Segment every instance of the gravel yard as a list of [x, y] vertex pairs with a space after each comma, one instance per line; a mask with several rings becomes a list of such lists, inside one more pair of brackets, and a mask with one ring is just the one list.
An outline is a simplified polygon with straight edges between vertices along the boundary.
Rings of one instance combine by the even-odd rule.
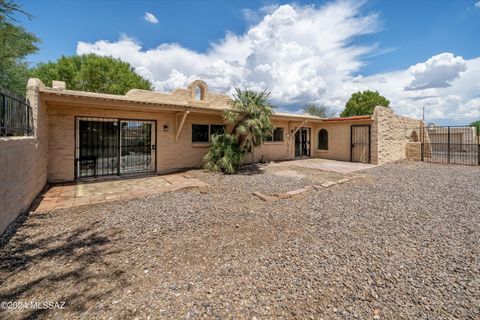
[[229, 176], [192, 171], [187, 174], [209, 183], [211, 187], [156, 195], [143, 198], [53, 211], [22, 217], [15, 232], [6, 233], [0, 244], [0, 301], [66, 302], [65, 309], [44, 309], [0, 310], [0, 318], [79, 318], [148, 319], [169, 318], [264, 319], [268, 318], [333, 319], [480, 319], [480, 169], [475, 167], [404, 162], [377, 167], [353, 175], [361, 178], [328, 188], [310, 191], [299, 198], [265, 202], [252, 195], [255, 190], [271, 194], [345, 177], [340, 174], [307, 169], [267, 166]]

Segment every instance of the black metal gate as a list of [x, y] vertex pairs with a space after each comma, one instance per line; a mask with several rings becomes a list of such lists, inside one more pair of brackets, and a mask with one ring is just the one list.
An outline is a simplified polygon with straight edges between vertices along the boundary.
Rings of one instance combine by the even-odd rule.
[[445, 163], [469, 165], [480, 165], [480, 138], [478, 130], [475, 126], [432, 126], [421, 128], [420, 140], [422, 147], [422, 160], [426, 162], [439, 163]]
[[76, 117], [76, 133], [75, 172], [77, 178], [150, 172], [155, 171], [155, 121], [135, 120], [126, 120], [102, 118]]
[[351, 125], [351, 146], [350, 161], [353, 162], [370, 163], [371, 153], [371, 147], [370, 143], [371, 137], [371, 125]]

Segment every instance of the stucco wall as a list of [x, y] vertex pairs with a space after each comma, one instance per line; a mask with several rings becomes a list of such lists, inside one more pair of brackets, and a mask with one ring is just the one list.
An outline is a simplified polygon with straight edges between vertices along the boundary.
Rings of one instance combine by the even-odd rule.
[[[368, 124], [372, 125], [372, 120], [366, 120], [364, 121], [351, 121], [327, 122], [315, 124], [313, 132], [312, 147], [312, 157], [345, 161], [350, 161], [351, 145], [351, 125], [363, 125]], [[328, 150], [318, 150], [318, 134], [321, 129], [326, 129], [328, 132]]]
[[[277, 128], [283, 128], [283, 141], [271, 142], [264, 142], [260, 147], [256, 148], [254, 152], [255, 158], [255, 162], [265, 161], [264, 162], [293, 159], [294, 155], [292, 146], [293, 142], [290, 138], [289, 134], [293, 127], [293, 123], [288, 121], [280, 120], [272, 120], [273, 126]], [[244, 163], [251, 163], [251, 155], [247, 154], [244, 160]]]
[[6, 228], [19, 214], [27, 209], [38, 194], [43, 189], [47, 182], [47, 148], [48, 144], [47, 133], [47, 126], [46, 105], [39, 104], [38, 95], [38, 87], [40, 84], [35, 79], [31, 79], [28, 83], [27, 99], [30, 101], [32, 108], [34, 131], [34, 136], [28, 137], [8, 137], [0, 138], [0, 157], [1, 161], [0, 172], [0, 233], [2, 233]]
[[374, 111], [373, 117], [374, 121], [372, 128], [372, 163], [383, 164], [389, 162], [406, 159], [406, 147], [409, 140], [412, 129], [423, 127], [423, 123], [421, 120], [395, 115], [392, 109], [383, 107], [377, 106]]
[[[188, 114], [176, 143], [175, 136], [182, 117], [183, 113], [142, 111], [133, 112], [111, 109], [96, 108], [95, 106], [85, 107], [51, 104], [49, 108], [49, 136], [50, 142], [49, 147], [48, 178], [49, 182], [61, 182], [74, 180], [75, 136], [75, 116], [152, 120], [156, 120], [157, 127], [156, 134], [156, 149], [157, 173], [163, 173], [188, 168], [201, 167], [203, 155], [208, 151], [209, 144], [192, 143], [192, 124], [223, 124], [221, 116], [197, 113], [192, 112]], [[289, 150], [289, 142], [286, 137], [289, 123], [285, 121], [273, 121], [274, 125], [284, 128], [284, 142], [278, 142], [266, 143], [255, 152], [255, 160], [280, 160], [293, 158], [293, 154]], [[168, 132], [164, 131], [163, 126], [168, 125]], [[247, 155], [245, 162], [249, 162], [251, 158]]]

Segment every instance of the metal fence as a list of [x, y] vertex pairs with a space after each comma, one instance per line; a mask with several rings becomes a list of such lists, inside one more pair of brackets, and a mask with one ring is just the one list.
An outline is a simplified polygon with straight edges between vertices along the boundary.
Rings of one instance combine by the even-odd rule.
[[[422, 161], [436, 163], [445, 163], [469, 165], [480, 165], [480, 136], [478, 130], [475, 126], [465, 125], [460, 126], [430, 126], [418, 129], [418, 139], [421, 143]], [[417, 134], [414, 129], [410, 140], [414, 141]]]
[[29, 136], [33, 135], [33, 126], [32, 109], [25, 97], [18, 96], [1, 87], [0, 88], [0, 136]]

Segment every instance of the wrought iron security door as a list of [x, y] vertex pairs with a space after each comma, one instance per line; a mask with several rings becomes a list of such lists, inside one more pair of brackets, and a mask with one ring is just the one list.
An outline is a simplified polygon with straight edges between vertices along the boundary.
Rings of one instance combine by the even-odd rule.
[[310, 128], [300, 128], [295, 134], [295, 157], [310, 157]]
[[124, 120], [104, 118], [98, 118], [76, 117], [76, 176], [77, 178], [150, 172], [155, 171], [155, 121], [135, 120]]

